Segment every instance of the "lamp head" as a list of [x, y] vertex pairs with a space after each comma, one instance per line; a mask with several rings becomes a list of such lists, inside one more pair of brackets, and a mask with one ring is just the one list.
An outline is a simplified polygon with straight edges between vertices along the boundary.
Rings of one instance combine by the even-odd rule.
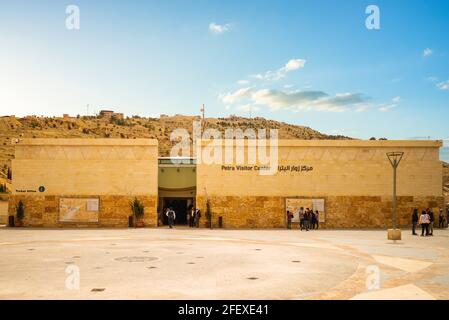
[[404, 154], [404, 152], [389, 152], [386, 154], [390, 162], [390, 163], [393, 167], [397, 167], [402, 158]]

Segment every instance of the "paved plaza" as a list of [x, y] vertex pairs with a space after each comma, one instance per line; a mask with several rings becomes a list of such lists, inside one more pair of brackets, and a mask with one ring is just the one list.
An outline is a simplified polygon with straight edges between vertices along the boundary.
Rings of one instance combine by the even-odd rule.
[[449, 230], [436, 229], [434, 237], [423, 237], [411, 236], [409, 230], [403, 230], [403, 240], [394, 244], [386, 239], [386, 231], [325, 230], [302, 232], [295, 230], [219, 230], [176, 228], [172, 230], [164, 228], [154, 229], [16, 229], [0, 227], [0, 299], [449, 299]]

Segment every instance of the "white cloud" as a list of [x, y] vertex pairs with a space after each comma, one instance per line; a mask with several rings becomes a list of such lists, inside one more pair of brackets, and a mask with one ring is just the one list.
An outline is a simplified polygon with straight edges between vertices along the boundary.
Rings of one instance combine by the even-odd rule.
[[434, 76], [430, 76], [426, 78], [427, 81], [434, 82], [438, 81], [438, 77]]
[[386, 112], [394, 108], [396, 108], [401, 101], [401, 97], [399, 96], [395, 96], [397, 97], [392, 98], [391, 103], [387, 104], [382, 104], [378, 107], [378, 111], [382, 112]]
[[245, 85], [249, 84], [249, 81], [247, 80], [239, 80], [238, 79], [237, 84], [241, 85]]
[[392, 104], [390, 105], [384, 105], [379, 107], [378, 110], [381, 112], [386, 112], [393, 108], [394, 108], [398, 105]]
[[330, 97], [327, 93], [320, 91], [300, 91], [288, 92], [279, 90], [267, 89], [242, 88], [234, 92], [224, 95], [220, 95], [220, 99], [225, 103], [232, 104], [239, 102], [247, 102], [253, 105], [262, 105], [267, 107], [272, 111], [287, 109], [296, 111], [305, 110], [310, 110], [332, 112], [342, 112], [342, 111], [358, 109], [360, 112], [367, 100], [363, 95], [356, 93], [340, 93]]
[[449, 80], [441, 82], [436, 85], [440, 90], [449, 90]]
[[299, 69], [299, 68], [303, 68], [305, 64], [305, 60], [301, 59], [290, 59], [284, 67], [285, 72], [288, 72]]
[[230, 29], [230, 24], [223, 24], [221, 25], [214, 22], [213, 22], [209, 24], [209, 28], [210, 32], [214, 33], [215, 34], [220, 34], [224, 33]]
[[290, 59], [284, 66], [279, 69], [275, 71], [268, 71], [264, 73], [266, 74], [257, 74], [253, 76], [255, 78], [259, 80], [277, 81], [285, 77], [287, 73], [304, 67], [305, 65], [306, 60], [302, 59]]
[[433, 50], [429, 48], [428, 48], [424, 49], [422, 56], [423, 55], [425, 57], [431, 56], [433, 54]]
[[251, 96], [251, 91], [254, 90], [250, 87], [245, 87], [247, 88], [242, 88], [238, 90], [233, 93], [229, 93], [224, 95], [220, 95], [220, 97], [219, 97], [223, 102], [228, 104], [232, 104], [238, 101]]

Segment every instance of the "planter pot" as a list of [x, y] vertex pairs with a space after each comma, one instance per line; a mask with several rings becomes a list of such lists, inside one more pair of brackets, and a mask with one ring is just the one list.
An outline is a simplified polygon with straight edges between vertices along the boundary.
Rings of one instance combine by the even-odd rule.
[[388, 240], [401, 240], [401, 230], [399, 229], [388, 229], [387, 232]]
[[143, 220], [138, 219], [136, 222], [136, 227], [141, 228], [143, 228], [145, 225]]
[[16, 218], [14, 221], [14, 227], [22, 227], [24, 226], [23, 221]]

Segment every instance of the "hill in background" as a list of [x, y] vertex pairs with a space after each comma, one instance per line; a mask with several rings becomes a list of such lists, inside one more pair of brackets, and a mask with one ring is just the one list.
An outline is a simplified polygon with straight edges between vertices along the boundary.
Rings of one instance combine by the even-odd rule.
[[[147, 118], [136, 116], [125, 118], [112, 116], [44, 117], [29, 116], [22, 118], [17, 118], [13, 116], [0, 117], [0, 162], [2, 166], [9, 163], [13, 156], [13, 143], [19, 138], [125, 138], [129, 139], [138, 138], [149, 138], [158, 139], [160, 156], [168, 156], [171, 147], [170, 134], [176, 128], [185, 128], [192, 134], [193, 120], [200, 120], [200, 116], [189, 116], [179, 115], [171, 116], [161, 115], [161, 118]], [[218, 129], [223, 133], [226, 128], [239, 128], [243, 130], [250, 128], [256, 129], [260, 128], [279, 129], [279, 139], [350, 139], [349, 137], [334, 135], [326, 135], [308, 127], [289, 124], [262, 118], [246, 118], [234, 116], [226, 118], [206, 118], [203, 124], [203, 129], [212, 128]]]

